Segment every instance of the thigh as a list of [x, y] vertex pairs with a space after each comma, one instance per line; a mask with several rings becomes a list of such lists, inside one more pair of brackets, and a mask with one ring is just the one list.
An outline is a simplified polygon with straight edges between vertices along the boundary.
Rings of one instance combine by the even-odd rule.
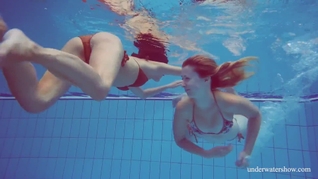
[[[55, 76], [47, 70], [38, 82], [36, 70], [33, 65], [29, 62], [12, 62], [9, 67], [2, 70], [8, 82], [8, 85], [12, 93], [16, 98], [22, 107], [27, 110], [31, 112], [37, 112], [45, 110], [57, 101], [70, 87], [71, 83]], [[72, 39], [66, 43], [62, 49], [62, 51], [75, 55], [79, 55], [79, 51], [75, 48], [76, 42]]]
[[[46, 71], [39, 83], [39, 88], [40, 92], [46, 96], [47, 100], [53, 102], [66, 93], [71, 86], [72, 84], [68, 81], [60, 78], [54, 75], [49, 71]], [[82, 59], [84, 64], [84, 62], [82, 52], [80, 48], [78, 48], [78, 47], [81, 42], [79, 38], [73, 38], [66, 43], [61, 50], [61, 51], [77, 56], [81, 59]], [[44, 97], [42, 96], [42, 98], [46, 98]]]
[[70, 86], [69, 83], [54, 76], [48, 71], [45, 72], [42, 78], [38, 82], [36, 68], [29, 62], [14, 62], [9, 65], [3, 69], [3, 73], [7, 81], [10, 90], [12, 94], [23, 108], [27, 111], [33, 113], [40, 112], [46, 109], [52, 105], [59, 97], [65, 93]]
[[91, 45], [92, 51], [90, 57], [89, 63], [97, 72], [101, 77], [106, 86], [112, 86], [113, 82], [114, 82], [121, 67], [121, 63], [124, 55], [124, 52], [122, 44], [120, 39], [116, 36], [112, 34], [106, 32], [102, 32], [94, 35], [91, 40]]

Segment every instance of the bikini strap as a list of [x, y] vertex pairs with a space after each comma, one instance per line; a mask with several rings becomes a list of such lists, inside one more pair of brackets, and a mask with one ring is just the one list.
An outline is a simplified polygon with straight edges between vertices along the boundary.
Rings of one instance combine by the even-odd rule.
[[224, 117], [217, 102], [214, 92], [213, 90], [212, 92], [214, 99], [215, 102], [220, 114], [221, 114], [222, 117], [224, 121], [227, 121]]
[[190, 121], [195, 123], [194, 115], [196, 114], [194, 113], [195, 107], [195, 103], [193, 103], [193, 108], [192, 117], [192, 121]]

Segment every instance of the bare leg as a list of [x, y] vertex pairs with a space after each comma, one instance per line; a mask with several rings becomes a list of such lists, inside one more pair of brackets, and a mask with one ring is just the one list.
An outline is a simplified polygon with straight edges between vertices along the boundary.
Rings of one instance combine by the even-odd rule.
[[71, 85], [71, 83], [58, 78], [53, 75], [48, 71], [47, 71], [39, 82], [37, 78], [35, 69], [31, 62], [14, 62], [9, 65], [3, 68], [3, 73], [7, 81], [10, 90], [22, 108], [31, 113], [37, 113], [45, 110], [53, 104], [68, 90]]
[[[96, 56], [94, 48], [102, 47], [109, 52], [114, 52], [113, 54], [101, 53], [99, 58], [103, 58], [107, 57], [119, 65], [113, 66], [109, 66], [109, 62], [106, 62], [108, 70], [112, 70], [112, 76], [101, 76], [103, 72], [100, 67], [97, 69], [98, 73], [94, 68], [98, 65], [91, 66], [83, 62], [78, 56], [68, 53], [53, 49], [43, 48], [36, 44], [23, 34], [23, 32], [17, 29], [14, 29], [7, 32], [4, 37], [4, 42], [0, 46], [0, 61], [4, 59], [7, 61], [13, 61], [20, 62], [24, 60], [40, 64], [47, 68], [52, 74], [74, 84], [80, 88], [86, 93], [96, 100], [103, 100], [107, 95], [114, 79], [116, 77], [120, 67], [121, 59], [123, 56], [123, 49], [115, 49], [115, 47], [121, 46], [122, 47], [119, 39], [106, 33], [100, 33], [95, 35], [102, 39], [102, 42], [97, 43], [95, 39], [95, 45], [92, 46], [92, 56]], [[116, 67], [116, 71], [112, 69]], [[104, 64], [97, 64], [102, 66]], [[121, 45], [115, 45], [119, 43]]]
[[[58, 78], [48, 71], [47, 70], [39, 82], [38, 80], [35, 69], [31, 62], [25, 61], [20, 62], [14, 61], [9, 61], [3, 69], [3, 73], [7, 81], [10, 90], [22, 108], [31, 113], [37, 113], [47, 109], [57, 101], [70, 87], [71, 83], [65, 80]], [[70, 53], [74, 53], [74, 51], [68, 43], [63, 47], [62, 51]]]
[[108, 94], [110, 88], [113, 84], [121, 67], [121, 63], [124, 55], [124, 52], [122, 44], [119, 38], [111, 34], [106, 32], [102, 32], [94, 35], [91, 41], [92, 51], [89, 64], [91, 65], [100, 76], [102, 79], [103, 84], [106, 85], [107, 89], [106, 93]]

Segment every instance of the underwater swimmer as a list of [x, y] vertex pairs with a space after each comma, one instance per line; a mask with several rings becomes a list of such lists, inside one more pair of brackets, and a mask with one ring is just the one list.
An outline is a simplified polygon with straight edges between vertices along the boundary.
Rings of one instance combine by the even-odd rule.
[[[24, 110], [33, 113], [37, 113], [47, 109], [53, 104], [73, 85], [77, 86], [94, 100], [101, 101], [108, 95], [111, 87], [116, 87], [121, 90], [130, 90], [137, 96], [144, 98], [155, 95], [166, 89], [176, 87], [182, 85], [181, 81], [174, 82], [170, 84], [155, 88], [144, 90], [139, 88], [149, 80], [159, 81], [163, 75], [171, 75], [180, 76], [181, 72], [181, 67], [169, 65], [165, 62], [159, 62], [154, 59], [143, 59], [142, 57], [128, 56], [123, 48], [121, 41], [117, 36], [108, 32], [100, 32], [95, 34], [76, 37], [69, 40], [61, 50], [42, 47], [31, 40], [20, 29], [12, 29], [7, 31], [7, 27], [3, 19], [0, 19], [0, 34], [3, 39], [0, 45], [0, 65], [11, 92], [15, 97]], [[42, 78], [38, 81], [36, 72], [32, 63], [36, 63], [44, 66], [47, 70]]]
[[235, 139], [245, 139], [245, 143], [243, 151], [241, 151], [235, 164], [239, 167], [246, 167], [250, 164], [248, 160], [253, 150], [256, 139], [260, 130], [261, 116], [259, 109], [248, 100], [232, 92], [224, 92], [220, 90], [222, 88], [233, 87], [241, 81], [249, 77], [242, 68], [250, 61], [257, 59], [254, 57], [247, 57], [234, 62], [228, 62], [218, 66], [213, 59], [201, 55], [197, 55], [187, 59], [182, 66], [182, 70], [183, 86], [187, 95], [183, 96], [179, 102], [177, 99], [173, 123], [173, 130], [175, 142], [178, 146], [191, 153], [207, 158], [223, 157], [232, 151], [233, 147], [231, 145], [227, 146], [220, 146], [207, 150], [196, 145], [197, 139], [200, 138], [212, 143], [223, 143]]

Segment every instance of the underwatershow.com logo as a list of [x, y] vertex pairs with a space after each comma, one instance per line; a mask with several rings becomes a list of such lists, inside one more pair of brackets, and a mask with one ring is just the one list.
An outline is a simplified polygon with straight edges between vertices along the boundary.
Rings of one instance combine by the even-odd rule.
[[277, 167], [266, 168], [258, 167], [258, 166], [254, 168], [247, 168], [247, 171], [250, 172], [311, 172], [311, 169], [309, 168], [288, 168], [284, 166], [284, 167], [277, 168]]

